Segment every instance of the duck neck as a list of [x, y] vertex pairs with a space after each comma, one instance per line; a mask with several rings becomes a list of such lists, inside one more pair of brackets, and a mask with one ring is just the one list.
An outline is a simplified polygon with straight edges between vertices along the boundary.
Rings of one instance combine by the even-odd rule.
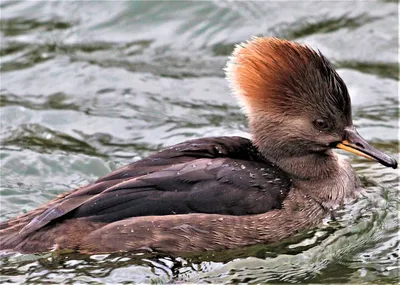
[[299, 157], [285, 157], [275, 158], [267, 154], [264, 154], [267, 159], [274, 163], [284, 171], [291, 178], [293, 189], [318, 203], [326, 209], [335, 209], [339, 204], [343, 203], [345, 198], [355, 198], [360, 188], [360, 183], [354, 170], [348, 162], [342, 159], [331, 150], [318, 154], [311, 154]]
[[309, 151], [310, 142], [309, 138], [298, 131], [299, 127], [305, 122], [301, 118], [294, 122], [295, 119], [288, 119], [282, 122], [280, 116], [266, 114], [260, 110], [254, 109], [249, 117], [249, 125], [253, 143], [264, 157], [271, 162], [277, 165], [294, 179], [309, 180], [322, 180], [334, 176], [338, 171], [339, 165], [336, 157], [331, 149], [327, 149], [324, 151]]
[[288, 175], [292, 182], [293, 189], [300, 192], [316, 201], [326, 204], [331, 209], [333, 205], [343, 202], [344, 198], [353, 196], [354, 189], [359, 187], [357, 176], [349, 163], [341, 159], [330, 149], [323, 152], [305, 153], [298, 155], [291, 153], [289, 149], [283, 150], [277, 143], [265, 144], [265, 139], [263, 145], [255, 142], [261, 154], [269, 161], [273, 163], [281, 169]]
[[329, 179], [337, 176], [340, 167], [338, 163], [336, 155], [330, 149], [325, 152], [321, 153], [316, 153], [308, 154], [300, 156], [283, 156], [277, 157], [269, 155], [268, 153], [264, 154], [266, 158], [270, 160], [274, 163], [289, 175], [293, 180], [306, 181], [310, 181], [314, 182]]
[[259, 140], [255, 140], [255, 144], [262, 155], [269, 161], [273, 163], [285, 172], [292, 180], [309, 181], [315, 182], [320, 180], [324, 180], [335, 177], [341, 167], [338, 162], [337, 156], [329, 149], [323, 152], [305, 153], [300, 153], [300, 151], [293, 151], [293, 148], [290, 146], [286, 149], [280, 146], [278, 142], [265, 143], [267, 142], [259, 143]]

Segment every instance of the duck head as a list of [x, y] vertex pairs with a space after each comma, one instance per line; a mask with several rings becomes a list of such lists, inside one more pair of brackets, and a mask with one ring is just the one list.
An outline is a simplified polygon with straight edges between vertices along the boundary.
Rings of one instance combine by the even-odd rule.
[[331, 63], [320, 53], [306, 46], [294, 42], [273, 38], [255, 38], [245, 43], [237, 46], [234, 51], [227, 65], [226, 74], [231, 88], [247, 114], [254, 143], [263, 155], [289, 173], [305, 178], [329, 176], [334, 167], [331, 162], [335, 160], [332, 152], [332, 148], [339, 148], [378, 162], [386, 166], [397, 168], [396, 160], [368, 144], [357, 132], [353, 124], [351, 112], [351, 102], [346, 85], [334, 69]]

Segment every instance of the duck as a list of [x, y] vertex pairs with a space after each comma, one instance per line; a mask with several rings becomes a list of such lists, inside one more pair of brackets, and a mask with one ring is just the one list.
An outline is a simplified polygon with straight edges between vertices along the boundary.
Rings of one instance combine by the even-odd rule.
[[330, 62], [321, 52], [296, 42], [272, 37], [257, 37], [236, 46], [225, 68], [226, 77], [232, 92], [247, 115], [251, 139], [235, 136], [212, 137], [189, 140], [161, 150], [147, 157], [116, 170], [92, 183], [61, 195], [44, 205], [21, 216], [0, 223], [0, 251], [35, 253], [59, 250], [71, 250], [87, 254], [149, 251], [170, 254], [225, 250], [254, 245], [278, 242], [316, 226], [347, 200], [357, 198], [362, 188], [356, 173], [349, 162], [332, 150], [341, 149], [392, 168], [397, 168], [397, 161], [392, 157], [374, 148], [356, 132], [352, 119], [350, 98], [347, 87]]

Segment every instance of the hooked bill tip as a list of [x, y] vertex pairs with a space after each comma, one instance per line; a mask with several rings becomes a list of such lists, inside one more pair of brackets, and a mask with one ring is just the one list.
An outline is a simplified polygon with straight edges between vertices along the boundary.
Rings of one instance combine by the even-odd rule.
[[393, 158], [391, 158], [392, 162], [391, 161], [391, 166], [393, 169], [397, 169], [398, 164], [396, 160]]

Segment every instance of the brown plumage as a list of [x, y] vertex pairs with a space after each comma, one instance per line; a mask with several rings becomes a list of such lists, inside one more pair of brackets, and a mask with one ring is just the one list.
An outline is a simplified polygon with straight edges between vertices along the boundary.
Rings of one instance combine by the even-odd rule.
[[226, 249], [281, 240], [317, 224], [346, 198], [355, 198], [360, 184], [352, 167], [332, 152], [332, 148], [341, 148], [396, 169], [398, 163], [392, 158], [373, 148], [357, 134], [352, 123], [350, 98], [346, 86], [327, 59], [320, 53], [296, 43], [274, 38], [256, 38], [236, 48], [227, 66], [227, 77], [235, 94], [247, 111], [253, 140], [236, 137], [222, 137], [198, 139], [181, 143], [117, 170], [93, 183], [70, 192], [27, 214], [0, 224], [0, 248], [5, 251], [36, 252], [58, 249], [71, 249], [89, 253], [152, 250], [170, 253]]
[[298, 106], [302, 106], [305, 113], [310, 108], [320, 107], [321, 112], [331, 111], [333, 118], [338, 110], [343, 115], [347, 116], [347, 123], [351, 123], [351, 109], [350, 98], [345, 85], [330, 63], [322, 54], [302, 45], [296, 43], [275, 38], [256, 38], [250, 42], [238, 46], [234, 52], [231, 60], [228, 64], [227, 74], [234, 91], [245, 106], [249, 107], [250, 118], [257, 112], [267, 112], [272, 115], [282, 116], [282, 114], [298, 116]]

